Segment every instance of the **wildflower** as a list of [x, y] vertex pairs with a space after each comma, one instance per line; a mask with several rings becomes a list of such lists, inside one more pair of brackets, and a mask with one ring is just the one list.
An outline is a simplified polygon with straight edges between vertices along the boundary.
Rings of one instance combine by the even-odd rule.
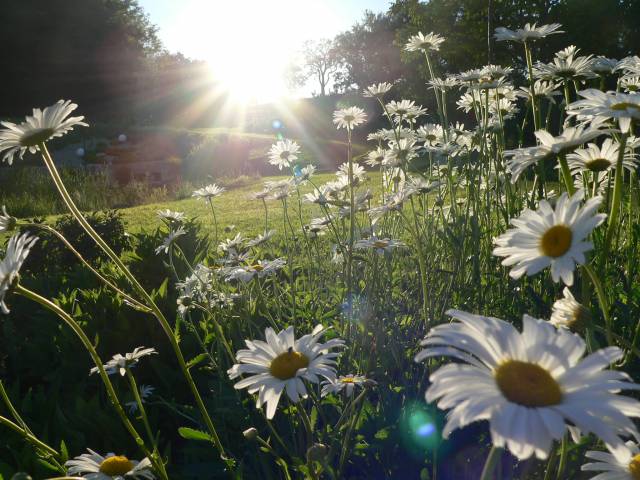
[[304, 198], [307, 202], [314, 203], [321, 205], [325, 205], [329, 203], [328, 194], [328, 188], [324, 185], [323, 185], [311, 192], [304, 195]]
[[[140, 399], [144, 405], [146, 399], [152, 395], [155, 389], [153, 386], [145, 385], [139, 385], [139, 391]], [[130, 413], [133, 414], [137, 411], [138, 405], [136, 401], [126, 402], [125, 405], [129, 410]]]
[[225, 187], [221, 187], [214, 183], [197, 190], [195, 190], [191, 196], [207, 200], [209, 200], [220, 195], [225, 191]]
[[547, 200], [541, 200], [538, 211], [526, 209], [518, 219], [511, 220], [512, 228], [493, 241], [497, 246], [492, 253], [497, 256], [506, 257], [501, 264], [507, 266], [516, 265], [509, 274], [513, 278], [519, 278], [524, 274], [532, 276], [550, 265], [553, 282], [558, 282], [560, 277], [567, 286], [573, 285], [573, 271], [576, 264], [586, 263], [585, 253], [593, 248], [592, 243], [585, 240], [592, 230], [604, 222], [606, 215], [596, 213], [602, 201], [602, 197], [595, 197], [588, 200], [583, 207], [579, 206], [584, 196], [582, 191], [569, 198], [565, 192], [559, 197], [554, 210]]
[[579, 336], [564, 329], [556, 329], [547, 322], [524, 315], [522, 334], [510, 324], [497, 318], [476, 315], [452, 309], [446, 313], [457, 321], [433, 327], [421, 344], [425, 349], [416, 355], [416, 361], [438, 356], [448, 356], [464, 362], [443, 366], [430, 376], [431, 385], [426, 392], [426, 402], [438, 401], [439, 408], [451, 410], [442, 435], [446, 438], [454, 430], [479, 420], [489, 420], [493, 446], [508, 448], [520, 461], [534, 455], [542, 460], [547, 457], [553, 441], [562, 438], [568, 425], [574, 425], [582, 431], [595, 434], [615, 453], [625, 452], [625, 446], [620, 434], [638, 434], [630, 417], [640, 417], [640, 401], [616, 394], [621, 389], [637, 388], [636, 384], [630, 382], [627, 374], [608, 369], [610, 364], [622, 358], [623, 353], [618, 347], [608, 347], [582, 358], [587, 346]]
[[441, 45], [445, 40], [443, 37], [433, 32], [425, 35], [420, 32], [419, 33], [410, 37], [405, 46], [405, 50], [411, 52], [421, 51], [425, 52], [432, 51], [439, 51]]
[[389, 154], [388, 150], [379, 147], [375, 150], [371, 151], [367, 154], [367, 160], [364, 162], [371, 167], [375, 167], [385, 163], [388, 159]]
[[446, 78], [435, 78], [426, 83], [434, 89], [438, 89], [442, 91], [446, 91], [451, 89], [459, 85], [459, 80], [455, 77], [451, 76]]
[[383, 129], [374, 132], [367, 135], [367, 141], [373, 141], [380, 142], [385, 140], [386, 138], [386, 131]]
[[538, 62], [534, 67], [534, 74], [537, 78], [567, 80], [571, 80], [591, 78], [594, 76], [593, 72], [591, 68], [592, 62], [592, 56], [576, 56], [579, 50], [573, 46], [556, 53], [552, 62], [548, 64]]
[[438, 142], [442, 142], [444, 139], [444, 131], [442, 126], [437, 124], [427, 124], [419, 127], [417, 134], [418, 139], [424, 142], [429, 145], [432, 145]]
[[367, 87], [363, 94], [366, 97], [382, 97], [391, 90], [393, 84], [386, 82], [380, 82], [382, 83], [373, 84]]
[[187, 218], [183, 212], [172, 211], [169, 209], [165, 210], [161, 210], [157, 211], [157, 214], [160, 219], [169, 222], [169, 223], [174, 222], [178, 223], [182, 222]]
[[69, 476], [75, 476], [80, 475], [84, 478], [95, 480], [121, 480], [125, 478], [134, 479], [143, 479], [152, 480], [156, 478], [151, 471], [151, 463], [149, 459], [145, 458], [141, 461], [129, 460], [126, 456], [116, 455], [113, 453], [109, 453], [104, 457], [89, 448], [88, 452], [66, 462], [67, 472]]
[[177, 238], [186, 234], [186, 231], [181, 226], [176, 230], [170, 231], [168, 236], [164, 239], [162, 244], [155, 249], [156, 256], [162, 253], [168, 254], [171, 247]]
[[37, 240], [37, 237], [32, 237], [27, 233], [15, 235], [9, 240], [4, 257], [0, 263], [0, 312], [7, 315], [10, 311], [5, 303], [5, 297], [15, 285], [18, 281], [20, 268]]
[[[361, 165], [356, 162], [352, 162], [352, 169], [353, 179], [354, 185], [363, 182], [366, 178], [366, 173], [365, 169]], [[349, 163], [344, 163], [340, 165], [340, 166], [336, 175], [341, 179], [348, 179], [349, 175]]]
[[511, 30], [504, 27], [499, 27], [495, 29], [494, 38], [498, 41], [515, 41], [523, 43], [529, 41], [539, 40], [549, 35], [554, 34], [565, 33], [558, 29], [562, 26], [560, 24], [556, 23], [546, 25], [536, 26], [536, 23], [531, 24], [527, 23], [524, 27], [516, 30]]
[[386, 106], [387, 112], [391, 115], [398, 117], [402, 117], [406, 116], [409, 112], [413, 111], [417, 108], [420, 109], [421, 107], [416, 105], [414, 101], [406, 100], [402, 100], [400, 101], [393, 101], [389, 102]]
[[[115, 355], [105, 364], [103, 366], [107, 374], [111, 375], [119, 372], [121, 376], [125, 375], [127, 369], [135, 366], [143, 358], [150, 355], [159, 353], [154, 348], [136, 347], [133, 352], [126, 353], [123, 357], [120, 353]], [[91, 374], [96, 373], [99, 371], [98, 367], [93, 367], [90, 371]]]
[[330, 393], [337, 394], [344, 390], [347, 397], [352, 397], [356, 387], [364, 388], [365, 386], [376, 385], [374, 381], [366, 378], [366, 376], [350, 374], [345, 376], [340, 376], [333, 380], [322, 381], [322, 385], [321, 396], [324, 397]]
[[512, 182], [515, 183], [521, 174], [529, 166], [559, 154], [566, 154], [574, 150], [579, 146], [603, 134], [613, 131], [609, 129], [601, 129], [599, 125], [577, 125], [579, 126], [565, 128], [560, 136], [554, 137], [545, 130], [539, 130], [535, 132], [536, 138], [540, 141], [540, 145], [537, 146], [505, 151], [505, 157], [507, 157], [507, 168], [510, 172], [512, 176]]
[[[536, 80], [534, 83], [534, 97], [539, 98], [545, 97], [555, 103], [554, 98], [552, 98], [556, 96], [563, 95], [557, 89], [559, 85], [550, 80]], [[527, 98], [531, 98], [531, 90], [527, 87], [520, 87], [519, 91], [517, 95]]]
[[374, 236], [367, 239], [358, 240], [353, 246], [357, 249], [373, 249], [378, 254], [382, 254], [391, 252], [394, 248], [403, 247], [406, 245], [400, 241], [387, 238], [380, 239]]
[[276, 231], [274, 230], [268, 230], [270, 231], [265, 231], [264, 234], [260, 234], [255, 238], [247, 242], [247, 247], [255, 247], [267, 242], [275, 235]]
[[636, 75], [634, 76], [630, 76], [624, 77], [619, 80], [619, 84], [622, 89], [627, 93], [635, 93], [640, 92], [640, 76]]
[[599, 56], [592, 60], [591, 68], [593, 72], [599, 75], [604, 75], [613, 73], [618, 67], [620, 62], [617, 60]]
[[570, 115], [577, 115], [581, 117], [593, 117], [601, 119], [617, 119], [621, 130], [624, 133], [629, 131], [632, 120], [640, 120], [640, 94], [633, 93], [629, 94], [621, 93], [610, 91], [606, 93], [596, 89], [586, 89], [577, 93], [584, 98], [568, 105], [567, 112]]
[[[589, 143], [586, 149], [578, 149], [567, 156], [567, 162], [572, 171], [582, 171], [601, 172], [608, 171], [616, 167], [620, 145], [611, 138], [606, 138], [601, 147], [594, 143]], [[629, 170], [633, 170], [636, 164], [635, 157], [630, 153], [624, 155], [623, 162], [623, 166]]]
[[272, 146], [268, 154], [269, 158], [269, 163], [276, 166], [281, 170], [284, 167], [288, 167], [298, 158], [298, 154], [300, 151], [300, 146], [294, 141], [287, 139], [279, 141]]
[[232, 268], [225, 272], [226, 281], [238, 280], [244, 283], [248, 282], [257, 276], [259, 278], [271, 275], [282, 269], [286, 265], [286, 261], [282, 258], [278, 258], [271, 261], [261, 260], [251, 265]]
[[300, 168], [295, 167], [294, 172], [293, 182], [296, 186], [300, 186], [306, 184], [306, 183], [316, 171], [316, 167], [313, 165], [308, 165], [300, 169]]
[[337, 125], [337, 129], [344, 128], [348, 130], [353, 130], [353, 128], [365, 122], [367, 117], [363, 109], [356, 107], [350, 107], [338, 110], [333, 113], [333, 123]]
[[5, 205], [2, 208], [2, 213], [0, 213], [0, 233], [11, 231], [15, 229], [17, 223], [17, 219], [9, 215], [7, 211]]
[[584, 464], [581, 468], [582, 471], [602, 472], [591, 478], [591, 480], [635, 480], [640, 478], [640, 450], [637, 444], [632, 441], [625, 442], [626, 449], [615, 455], [606, 452], [596, 451], [588, 451], [584, 454], [587, 458], [595, 460], [596, 462]]
[[401, 139], [397, 142], [393, 142], [390, 147], [389, 153], [384, 164], [386, 166], [399, 166], [407, 163], [417, 156], [418, 147], [413, 140], [405, 139]]
[[555, 301], [552, 308], [552, 314], [549, 322], [556, 327], [561, 328], [566, 328], [574, 332], [579, 333], [583, 331], [591, 322], [591, 312], [584, 306], [576, 301], [569, 288], [565, 287], [563, 291], [564, 298]]
[[257, 192], [254, 192], [250, 194], [250, 198], [253, 200], [263, 200], [267, 198], [271, 193], [271, 190], [265, 188], [265, 189], [262, 190]]
[[235, 389], [248, 388], [249, 393], [258, 393], [257, 408], [266, 403], [266, 417], [272, 420], [282, 394], [285, 390], [291, 401], [296, 402], [307, 397], [307, 391], [303, 380], [318, 384], [320, 375], [329, 381], [336, 377], [335, 360], [338, 354], [329, 350], [341, 347], [345, 344], [341, 339], [332, 339], [325, 343], [319, 343], [319, 339], [326, 331], [322, 325], [317, 325], [312, 332], [296, 340], [292, 326], [276, 334], [272, 328], [265, 329], [265, 341], [246, 341], [248, 348], [237, 352], [236, 358], [239, 363], [232, 366], [227, 372], [230, 378], [234, 379], [244, 374], [253, 374], [235, 383]]
[[70, 131], [76, 126], [89, 126], [83, 121], [83, 116], [66, 118], [77, 108], [77, 104], [61, 100], [53, 105], [42, 109], [33, 109], [33, 116], [27, 116], [24, 122], [17, 124], [10, 122], [0, 122], [4, 129], [0, 129], [0, 153], [6, 151], [2, 159], [11, 165], [16, 154], [22, 159], [24, 154], [28, 150], [32, 153], [36, 153], [39, 149], [39, 145], [46, 142], [52, 138], [60, 137]]
[[242, 249], [244, 244], [245, 240], [241, 233], [237, 233], [233, 239], [227, 239], [220, 243], [220, 244], [217, 248], [223, 252], [235, 251], [236, 252]]

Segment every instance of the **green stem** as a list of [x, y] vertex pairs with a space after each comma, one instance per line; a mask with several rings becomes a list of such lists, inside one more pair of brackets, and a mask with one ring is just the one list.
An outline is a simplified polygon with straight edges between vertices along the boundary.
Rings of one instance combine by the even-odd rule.
[[30, 443], [35, 447], [47, 452], [49, 454], [59, 459], [61, 458], [60, 454], [54, 449], [45, 443], [41, 441], [32, 434], [27, 431], [15, 423], [8, 419], [0, 415], [0, 424], [4, 425], [17, 433]]
[[622, 200], [622, 188], [624, 171], [623, 167], [623, 163], [626, 147], [627, 140], [629, 133], [625, 132], [622, 136], [620, 142], [618, 155], [615, 172], [615, 177], [613, 194], [610, 215], [609, 215], [605, 241], [603, 249], [603, 259], [607, 259], [614, 233], [616, 228]]
[[612, 323], [609, 310], [609, 304], [602, 284], [590, 265], [583, 265], [583, 269], [588, 275], [592, 283], [595, 287], [601, 310], [603, 314], [605, 322], [607, 341], [609, 345], [613, 345], [612, 327]]
[[500, 447], [492, 446], [487, 458], [481, 475], [480, 480], [494, 480], [493, 472], [497, 463], [500, 458], [502, 450]]

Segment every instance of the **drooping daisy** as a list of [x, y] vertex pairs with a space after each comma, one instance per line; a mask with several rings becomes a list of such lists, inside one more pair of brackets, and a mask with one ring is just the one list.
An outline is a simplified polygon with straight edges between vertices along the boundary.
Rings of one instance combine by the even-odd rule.
[[[136, 347], [133, 352], [129, 352], [124, 355], [118, 354], [115, 355], [105, 364], [103, 366], [107, 374], [111, 375], [119, 372], [121, 376], [125, 376], [127, 368], [132, 368], [143, 358], [150, 355], [159, 353], [154, 348]], [[98, 367], [93, 367], [90, 371], [91, 374], [96, 373], [99, 371]]]
[[[608, 171], [616, 167], [620, 145], [611, 138], [606, 138], [601, 147], [594, 143], [589, 143], [586, 149], [578, 149], [567, 156], [567, 162], [572, 171], [589, 171], [597, 173]], [[633, 170], [636, 165], [635, 157], [630, 152], [624, 155], [623, 166], [629, 170]]]
[[251, 240], [246, 243], [247, 247], [256, 247], [265, 243], [269, 241], [276, 234], [276, 230], [269, 230], [264, 232], [264, 234], [259, 234], [258, 236]]
[[592, 56], [578, 56], [579, 49], [573, 46], [556, 53], [552, 62], [547, 64], [539, 62], [535, 65], [533, 70], [534, 74], [537, 78], [552, 79], [557, 79], [565, 81], [576, 79], [582, 79], [593, 78], [595, 75], [592, 70]]
[[365, 122], [367, 118], [366, 114], [363, 109], [356, 107], [350, 107], [338, 110], [333, 113], [333, 123], [336, 125], [338, 129], [345, 128], [348, 130], [353, 130], [353, 128]]
[[129, 460], [126, 456], [109, 453], [105, 457], [88, 448], [88, 453], [83, 454], [69, 461], [65, 462], [65, 466], [68, 470], [68, 475], [73, 476], [79, 475], [90, 480], [109, 480], [142, 479], [152, 480], [156, 478], [151, 471], [151, 463], [149, 459], [145, 458], [141, 461]]
[[632, 441], [629, 441], [625, 444], [627, 448], [625, 452], [616, 456], [606, 452], [596, 451], [588, 451], [584, 454], [587, 458], [595, 460], [597, 462], [587, 463], [580, 467], [582, 471], [602, 472], [591, 478], [591, 480], [636, 480], [640, 479], [640, 450], [637, 444]]
[[160, 219], [170, 223], [174, 222], [178, 223], [183, 222], [186, 218], [185, 213], [181, 212], [173, 211], [169, 209], [164, 209], [166, 210], [161, 210], [157, 211], [157, 215]]
[[192, 195], [194, 197], [200, 198], [202, 199], [209, 200], [222, 194], [226, 189], [217, 185], [217, 184], [213, 183], [202, 188], [194, 191]]
[[576, 115], [580, 117], [595, 117], [601, 119], [617, 119], [621, 130], [624, 133], [629, 131], [632, 120], [640, 120], [640, 94], [634, 93], [628, 94], [610, 91], [606, 93], [596, 89], [587, 89], [577, 92], [583, 98], [568, 105], [567, 112], [570, 115]]
[[285, 139], [277, 142], [272, 146], [268, 154], [269, 158], [269, 163], [276, 166], [281, 170], [284, 167], [289, 167], [298, 158], [298, 154], [300, 151], [300, 146], [294, 141], [289, 139]]
[[616, 59], [608, 58], [601, 56], [599, 56], [593, 59], [591, 67], [594, 73], [601, 76], [610, 74], [614, 72], [618, 67], [620, 62]]
[[245, 283], [250, 281], [256, 277], [260, 278], [274, 274], [286, 265], [286, 261], [282, 258], [278, 258], [270, 261], [266, 260], [260, 260], [252, 265], [234, 267], [227, 269], [222, 272], [225, 276], [226, 281], [231, 281], [238, 280]]
[[557, 283], [560, 279], [568, 286], [573, 285], [573, 273], [576, 264], [586, 263], [585, 253], [593, 248], [592, 243], [585, 240], [591, 231], [604, 222], [606, 215], [596, 213], [602, 201], [602, 197], [592, 197], [581, 207], [584, 192], [580, 191], [569, 198], [566, 192], [560, 196], [554, 210], [546, 200], [541, 200], [537, 211], [526, 209], [519, 218], [510, 220], [513, 227], [493, 241], [497, 246], [492, 253], [497, 256], [506, 257], [501, 265], [510, 266], [515, 265], [510, 272], [510, 276], [517, 279], [526, 273], [529, 276], [534, 275], [550, 265], [552, 280]]
[[366, 378], [365, 376], [352, 374], [348, 375], [340, 376], [333, 380], [327, 380], [322, 382], [321, 398], [331, 394], [338, 394], [344, 390], [347, 397], [352, 397], [356, 387], [363, 388], [370, 385], [376, 385], [375, 381]]
[[5, 303], [5, 298], [7, 294], [17, 281], [20, 268], [27, 257], [31, 249], [37, 240], [37, 237], [32, 237], [27, 233], [14, 235], [8, 242], [4, 258], [0, 262], [0, 312], [7, 315], [10, 311]]
[[476, 315], [451, 309], [447, 313], [457, 321], [433, 327], [421, 344], [425, 349], [416, 355], [416, 362], [432, 357], [447, 356], [464, 362], [445, 365], [430, 376], [431, 384], [426, 393], [427, 402], [438, 401], [438, 408], [449, 410], [443, 436], [448, 437], [452, 431], [479, 420], [489, 420], [493, 446], [508, 448], [521, 461], [533, 455], [541, 459], [546, 458], [554, 441], [562, 438], [569, 424], [579, 428], [583, 434], [592, 433], [601, 439], [611, 451], [620, 454], [627, 450], [621, 436], [637, 435], [636, 428], [630, 417], [640, 417], [640, 401], [616, 394], [623, 389], [638, 389], [626, 373], [608, 369], [609, 365], [623, 357], [623, 352], [618, 347], [608, 347], [582, 358], [587, 346], [579, 336], [564, 329], [557, 329], [545, 321], [524, 315], [522, 333], [518, 332], [513, 325], [497, 318]]
[[179, 227], [178, 229], [170, 231], [167, 237], [165, 237], [162, 244], [158, 246], [155, 250], [156, 255], [163, 253], [168, 254], [171, 247], [177, 238], [186, 234], [186, 232], [183, 227]]
[[83, 116], [66, 118], [78, 107], [69, 101], [60, 100], [55, 104], [42, 110], [38, 108], [34, 109], [32, 116], [27, 116], [24, 122], [17, 124], [10, 122], [0, 122], [4, 129], [0, 129], [0, 153], [7, 150], [2, 159], [11, 165], [16, 154], [22, 159], [24, 154], [28, 150], [32, 153], [36, 153], [39, 149], [39, 145], [53, 138], [62, 136], [77, 126], [89, 126], [81, 120], [85, 120]]
[[7, 211], [5, 206], [2, 206], [2, 211], [0, 214], [0, 233], [11, 231], [15, 229], [17, 223], [17, 219], [9, 215]]
[[376, 253], [381, 254], [388, 253], [397, 248], [407, 246], [402, 242], [397, 240], [386, 238], [381, 239], [374, 236], [366, 239], [359, 240], [353, 245], [357, 249], [373, 249]]
[[[536, 98], [540, 98], [544, 97], [555, 103], [554, 97], [562, 95], [562, 93], [556, 89], [558, 89], [559, 85], [552, 81], [546, 80], [536, 80], [534, 83], [534, 93], [533, 93]], [[527, 98], [531, 98], [531, 91], [529, 87], [520, 87], [518, 94], [519, 96], [523, 96]]]
[[405, 50], [410, 52], [421, 51], [425, 52], [432, 51], [439, 51], [441, 45], [445, 40], [443, 37], [433, 32], [425, 35], [420, 32], [419, 33], [410, 37], [405, 46]]
[[265, 341], [255, 340], [246, 340], [248, 349], [238, 351], [236, 357], [239, 363], [232, 366], [227, 372], [230, 378], [234, 379], [244, 374], [252, 375], [234, 384], [236, 389], [248, 388], [249, 393], [258, 393], [257, 409], [266, 403], [266, 417], [272, 420], [282, 394], [285, 390], [291, 401], [296, 402], [308, 395], [303, 380], [318, 384], [321, 376], [330, 381], [336, 378], [335, 359], [338, 354], [329, 350], [344, 346], [344, 341], [336, 338], [320, 344], [319, 339], [327, 330], [321, 325], [317, 325], [312, 332], [296, 340], [292, 326], [276, 334], [272, 328], [265, 329]]
[[373, 84], [367, 87], [365, 91], [363, 92], [363, 96], [373, 98], [381, 98], [392, 89], [392, 84], [387, 82], [380, 82], [382, 83]]
[[538, 40], [552, 34], [565, 33], [558, 29], [562, 26], [560, 24], [556, 23], [546, 25], [536, 26], [536, 23], [531, 24], [527, 23], [524, 27], [516, 30], [511, 30], [504, 27], [499, 27], [495, 29], [494, 38], [498, 41], [515, 41], [525, 43], [523, 42]]
[[566, 328], [574, 332], [579, 333], [583, 331], [586, 326], [588, 326], [591, 320], [591, 313], [588, 308], [576, 301], [569, 288], [565, 287], [563, 291], [564, 298], [555, 301], [552, 308], [552, 314], [550, 319], [550, 323], [559, 328]]
[[579, 125], [574, 127], [568, 127], [564, 129], [561, 135], [555, 137], [545, 130], [539, 130], [534, 133], [540, 143], [537, 146], [505, 151], [504, 154], [507, 159], [507, 168], [512, 176], [512, 182], [515, 183], [521, 174], [530, 166], [546, 159], [561, 154], [567, 154], [574, 150], [581, 145], [601, 135], [612, 132], [608, 129], [602, 129], [600, 125]]

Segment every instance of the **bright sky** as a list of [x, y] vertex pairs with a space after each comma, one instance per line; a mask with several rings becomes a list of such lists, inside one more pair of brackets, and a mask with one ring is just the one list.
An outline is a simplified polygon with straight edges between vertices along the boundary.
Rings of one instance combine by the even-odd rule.
[[208, 61], [216, 77], [223, 81], [238, 100], [264, 102], [291, 95], [283, 78], [283, 74], [305, 40], [311, 39], [330, 38], [347, 29], [362, 18], [365, 10], [380, 12], [388, 8], [391, 0], [139, 0], [152, 22], [159, 27], [159, 36], [170, 51], [184, 53], [187, 57]]

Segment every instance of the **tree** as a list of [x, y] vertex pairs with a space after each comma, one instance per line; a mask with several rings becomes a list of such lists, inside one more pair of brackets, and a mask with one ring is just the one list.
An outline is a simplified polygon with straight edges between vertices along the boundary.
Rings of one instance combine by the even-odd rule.
[[289, 74], [289, 82], [295, 86], [302, 86], [311, 80], [319, 87], [319, 95], [324, 97], [327, 93], [327, 88], [334, 80], [334, 78], [342, 68], [342, 64], [339, 57], [336, 54], [335, 43], [331, 40], [324, 39], [316, 41], [308, 41], [304, 43], [302, 50], [302, 60], [301, 64], [293, 64], [290, 69]]

